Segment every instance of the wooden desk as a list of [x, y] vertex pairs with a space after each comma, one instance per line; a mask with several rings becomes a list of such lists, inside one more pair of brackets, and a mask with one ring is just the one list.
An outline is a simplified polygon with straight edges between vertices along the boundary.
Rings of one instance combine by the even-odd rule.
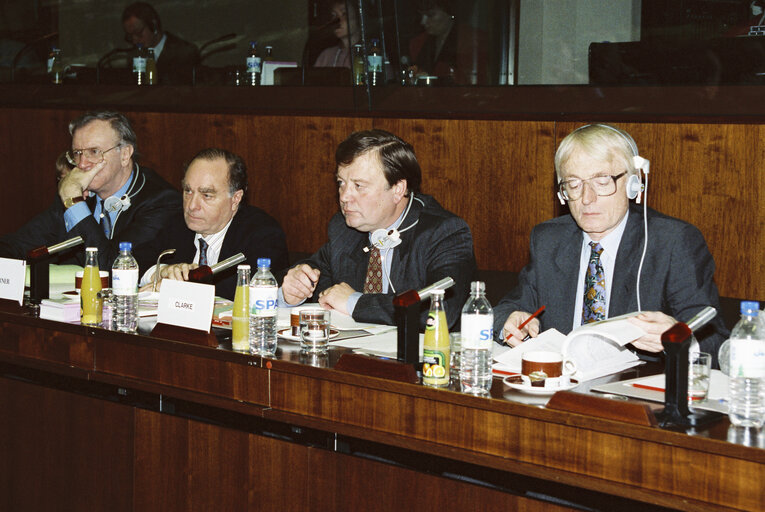
[[[183, 343], [34, 319], [11, 313], [0, 313], [0, 453], [0, 509], [219, 510], [266, 509], [272, 505], [287, 510], [490, 510], [571, 510], [574, 503], [604, 510], [644, 510], [664, 507], [685, 510], [759, 510], [765, 501], [765, 450], [727, 442], [727, 419], [693, 435], [558, 412], [509, 400], [501, 382], [495, 379], [491, 400], [301, 364], [292, 344], [282, 343], [277, 359], [271, 360]], [[340, 351], [333, 348], [327, 364], [331, 367]]]

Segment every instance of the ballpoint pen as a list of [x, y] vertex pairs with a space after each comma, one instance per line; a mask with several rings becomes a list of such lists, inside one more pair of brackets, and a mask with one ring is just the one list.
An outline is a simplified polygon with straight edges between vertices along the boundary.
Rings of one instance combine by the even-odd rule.
[[[526, 326], [531, 320], [535, 318], [544, 311], [546, 306], [544, 304], [523, 322], [518, 326], [519, 330]], [[528, 334], [520, 341], [524, 342], [532, 337]], [[514, 336], [511, 334], [505, 338], [505, 342], [510, 341], [508, 340]]]

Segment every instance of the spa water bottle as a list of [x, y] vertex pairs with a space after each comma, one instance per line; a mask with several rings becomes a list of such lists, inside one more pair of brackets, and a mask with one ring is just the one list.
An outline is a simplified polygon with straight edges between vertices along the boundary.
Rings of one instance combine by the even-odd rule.
[[460, 372], [460, 379], [461, 391], [478, 395], [487, 395], [492, 384], [492, 354], [493, 332], [493, 312], [489, 302], [485, 296], [485, 283], [475, 280], [471, 285], [471, 293], [462, 311], [461, 318], [461, 341], [462, 352]]
[[368, 55], [367, 54], [368, 63], [369, 85], [374, 86], [383, 85], [383, 57], [381, 48], [380, 48], [378, 39], [372, 39], [370, 49]]
[[257, 41], [250, 41], [250, 49], [246, 61], [246, 75], [247, 85], [254, 86], [260, 85], [262, 61], [258, 51], [258, 45]]
[[146, 66], [147, 60], [145, 48], [140, 44], [136, 45], [137, 53], [135, 57], [133, 57], [133, 67], [134, 83], [137, 85], [144, 85], [147, 83], [146, 76]]
[[48, 57], [47, 66], [47, 71], [53, 84], [63, 84], [64, 69], [61, 49], [53, 46]]
[[272, 356], [276, 353], [277, 343], [276, 323], [277, 315], [277, 295], [278, 289], [276, 280], [270, 271], [270, 258], [258, 258], [257, 263], [258, 269], [250, 283], [250, 328], [249, 341], [251, 353], [264, 356]]
[[138, 265], [131, 252], [132, 248], [131, 242], [120, 242], [119, 246], [120, 252], [112, 267], [113, 319], [114, 329], [123, 332], [137, 332], [138, 314], [138, 286], [139, 274]]
[[732, 424], [737, 426], [752, 427], [761, 427], [765, 421], [765, 329], [759, 319], [759, 304], [755, 301], [742, 301], [740, 306], [741, 318], [731, 332], [729, 352], [730, 356], [729, 395], [729, 417]]

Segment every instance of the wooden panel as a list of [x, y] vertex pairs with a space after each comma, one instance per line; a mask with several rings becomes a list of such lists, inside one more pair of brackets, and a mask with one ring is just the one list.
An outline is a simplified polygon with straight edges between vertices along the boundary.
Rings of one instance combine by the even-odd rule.
[[[574, 509], [528, 499], [499, 491], [373, 461], [337, 454], [313, 448], [310, 452], [310, 505], [305, 510], [357, 510], [386, 512], [397, 510], [411, 510], [439, 512], [446, 510], [486, 510], [539, 511], [560, 512]], [[437, 472], [439, 468], [433, 467], [432, 471]]]
[[[113, 339], [105, 340], [100, 338], [95, 341], [98, 356], [96, 370], [101, 373], [110, 374], [173, 387], [247, 402], [255, 404], [269, 405], [267, 371], [256, 367], [258, 359], [230, 354], [233, 358], [242, 360], [238, 363], [203, 356], [207, 350], [213, 352], [217, 349], [207, 349], [194, 346], [182, 347], [177, 351], [157, 346], [166, 343], [158, 340], [143, 341], [135, 340], [135, 343], [123, 343]], [[167, 342], [171, 348], [174, 342]], [[187, 350], [192, 353], [186, 353], [181, 350]]]
[[35, 327], [14, 322], [2, 322], [2, 336], [0, 336], [0, 352], [4, 352], [18, 356], [56, 363], [88, 370], [93, 370], [95, 363], [92, 342], [86, 337], [82, 328], [76, 327], [82, 334], [54, 329], [59, 323], [46, 321], [42, 323], [49, 327]]
[[0, 377], [0, 501], [0, 509], [8, 511], [35, 510], [93, 510], [132, 511], [133, 465], [133, 410], [129, 407], [7, 379]]
[[[440, 447], [459, 448], [467, 454], [493, 456], [493, 462], [503, 469], [542, 478], [555, 476], [558, 481], [605, 492], [614, 492], [615, 486], [636, 486], [627, 496], [666, 505], [678, 497], [684, 500], [699, 500], [723, 506], [752, 509], [765, 500], [765, 489], [760, 484], [765, 478], [765, 466], [761, 461], [745, 461], [684, 446], [672, 446], [670, 438], [657, 442], [651, 438], [658, 430], [646, 427], [631, 427], [625, 430], [622, 424], [612, 422], [614, 433], [557, 423], [558, 412], [541, 410], [531, 415], [526, 407], [514, 411], [515, 404], [507, 404], [503, 411], [485, 410], [457, 402], [458, 394], [421, 389], [415, 395], [294, 375], [287, 376], [277, 371], [271, 371], [271, 393], [273, 409], [329, 421], [342, 432], [341, 425], [362, 429], [369, 434], [402, 436], [397, 442], [405, 447], [420, 450], [436, 450]], [[678, 467], [693, 467], [694, 471], [677, 471]], [[332, 395], [331, 401], [321, 398]], [[405, 387], [391, 384], [390, 388]]]
[[148, 411], [138, 410], [136, 417], [136, 465], [135, 510], [179, 511], [236, 510], [304, 510], [308, 459], [306, 447], [222, 427]]

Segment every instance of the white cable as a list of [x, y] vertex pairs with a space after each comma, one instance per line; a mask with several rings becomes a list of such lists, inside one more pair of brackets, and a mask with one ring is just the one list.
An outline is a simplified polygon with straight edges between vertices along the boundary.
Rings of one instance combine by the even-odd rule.
[[647, 217], [647, 203], [648, 181], [648, 175], [646, 172], [645, 177], [645, 183], [643, 189], [643, 209], [644, 231], [644, 245], [637, 274], [636, 291], [638, 312], [641, 312], [640, 287], [640, 279], [645, 256], [647, 251], [648, 236]]

